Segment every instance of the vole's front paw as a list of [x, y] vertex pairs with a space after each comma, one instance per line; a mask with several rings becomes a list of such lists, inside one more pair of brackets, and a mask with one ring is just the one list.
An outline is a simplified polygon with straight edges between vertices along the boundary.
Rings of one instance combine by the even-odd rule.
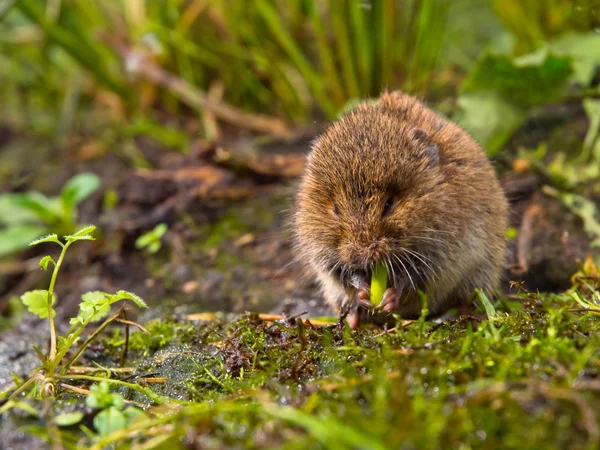
[[384, 293], [383, 298], [378, 307], [384, 311], [390, 313], [397, 309], [400, 305], [400, 291], [395, 288], [388, 288]]

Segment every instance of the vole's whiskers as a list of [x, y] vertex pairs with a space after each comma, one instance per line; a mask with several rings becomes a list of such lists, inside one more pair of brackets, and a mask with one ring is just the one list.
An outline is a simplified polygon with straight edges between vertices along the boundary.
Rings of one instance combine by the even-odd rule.
[[398, 257], [395, 255], [402, 266], [409, 279], [410, 282], [414, 290], [416, 291], [416, 287], [411, 276], [409, 271], [408, 270], [402, 259], [403, 258]]
[[[411, 250], [407, 248], [403, 248], [403, 251], [407, 252], [412, 255], [416, 258], [420, 260], [431, 272], [432, 276], [436, 276], [436, 269], [440, 267], [429, 258], [422, 254], [413, 250]], [[435, 269], [426, 261], [428, 261], [436, 267], [437, 268]]]

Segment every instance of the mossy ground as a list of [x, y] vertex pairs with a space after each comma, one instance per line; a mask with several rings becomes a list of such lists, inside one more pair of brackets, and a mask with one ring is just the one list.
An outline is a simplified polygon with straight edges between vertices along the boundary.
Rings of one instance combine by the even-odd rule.
[[[206, 322], [164, 317], [145, 324], [152, 334], [134, 333], [130, 340], [130, 358], [137, 370], [126, 380], [147, 386], [163, 396], [164, 405], [152, 405], [144, 395], [120, 388], [119, 392], [145, 410], [145, 414], [124, 429], [101, 438], [81, 433], [81, 424], [61, 429], [63, 443], [81, 447], [148, 448], [350, 448], [373, 449], [396, 448], [519, 448], [597, 448], [599, 443], [600, 391], [600, 340], [598, 312], [582, 310], [569, 294], [543, 296], [523, 293], [497, 301], [495, 315], [478, 310], [473, 317], [450, 318], [439, 322], [400, 322], [392, 331], [366, 327], [355, 331], [340, 323], [317, 327], [297, 319], [277, 322], [265, 321], [254, 315], [219, 315]], [[121, 333], [105, 338], [101, 352], [118, 356], [123, 344]], [[83, 398], [69, 394], [70, 409], [83, 407]], [[89, 424], [94, 412], [85, 409], [86, 419]], [[43, 436], [46, 428], [36, 428]]]

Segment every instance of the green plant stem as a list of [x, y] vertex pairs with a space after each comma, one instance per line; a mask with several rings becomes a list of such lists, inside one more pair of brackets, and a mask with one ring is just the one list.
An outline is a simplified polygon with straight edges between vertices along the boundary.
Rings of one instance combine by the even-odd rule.
[[60, 243], [62, 250], [58, 260], [55, 265], [48, 291], [48, 317], [50, 329], [50, 351], [48, 357], [49, 361], [55, 358], [57, 350], [57, 343], [56, 330], [53, 313], [52, 300], [54, 297], [54, 289], [56, 282], [56, 280], [67, 250], [71, 242], [64, 244]]
[[80, 356], [83, 352], [96, 337], [99, 334], [113, 321], [120, 315], [122, 314], [124, 307], [120, 307], [118, 311], [105, 320], [86, 340], [76, 351], [73, 355], [63, 366], [60, 371], [61, 374], [64, 374], [70, 367]]
[[170, 403], [187, 404], [190, 402], [186, 402], [160, 395], [148, 388], [132, 383], [125, 382], [125, 381], [108, 378], [85, 375], [56, 375], [55, 378], [61, 380], [84, 380], [96, 382], [100, 382], [104, 381], [110, 383], [126, 387], [146, 396], [159, 405]]

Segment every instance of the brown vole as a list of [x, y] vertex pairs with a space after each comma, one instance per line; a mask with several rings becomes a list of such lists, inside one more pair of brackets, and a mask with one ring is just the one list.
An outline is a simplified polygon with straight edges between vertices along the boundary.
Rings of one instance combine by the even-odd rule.
[[395, 312], [406, 318], [416, 318], [421, 314], [422, 304], [418, 289], [427, 295], [429, 313], [439, 315], [468, 301], [477, 287], [489, 294], [498, 286], [505, 256], [505, 231], [507, 224], [507, 202], [492, 166], [480, 146], [459, 126], [440, 117], [413, 97], [397, 92], [383, 94], [378, 103], [361, 105], [334, 123], [314, 142], [297, 195], [294, 217], [297, 250], [321, 283], [326, 300], [335, 307], [348, 306], [353, 312], [348, 316], [351, 327], [358, 326], [358, 308], [369, 308], [368, 295], [372, 266], [379, 262], [388, 267], [388, 286], [380, 307], [386, 312]]

